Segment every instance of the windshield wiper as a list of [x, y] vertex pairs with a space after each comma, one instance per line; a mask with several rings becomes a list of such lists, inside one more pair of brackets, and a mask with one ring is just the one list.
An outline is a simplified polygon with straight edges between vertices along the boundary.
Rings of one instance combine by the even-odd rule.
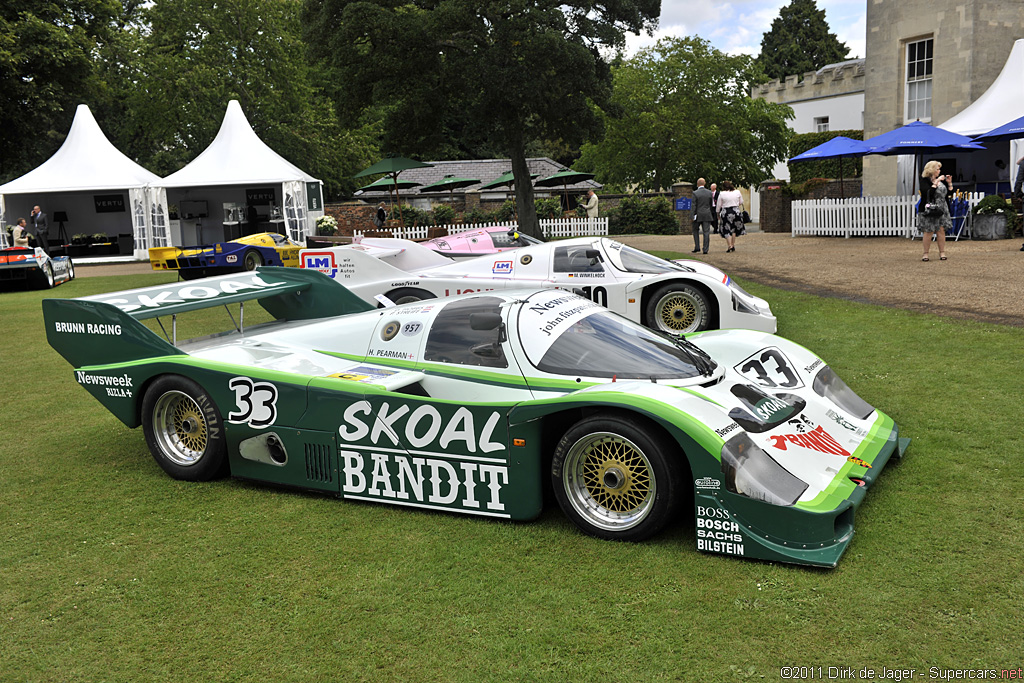
[[698, 370], [704, 376], [710, 376], [713, 374], [716, 364], [710, 356], [702, 349], [680, 335], [670, 337], [678, 348], [685, 352]]

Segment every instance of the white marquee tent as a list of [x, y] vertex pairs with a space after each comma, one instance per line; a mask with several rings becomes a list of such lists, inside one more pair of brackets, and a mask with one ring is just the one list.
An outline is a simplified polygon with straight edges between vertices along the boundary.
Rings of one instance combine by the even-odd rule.
[[[989, 131], [1024, 115], [1024, 39], [1015, 41], [1010, 54], [1000, 74], [983, 94], [966, 108], [937, 127], [967, 136], [975, 136]], [[986, 143], [988, 150], [951, 155], [941, 154], [936, 156], [953, 156], [962, 161], [966, 169], [965, 178], [971, 177], [977, 168], [977, 178], [980, 182], [986, 173], [992, 173], [992, 164], [997, 158], [1006, 162], [1011, 182], [1015, 171], [1015, 163], [1024, 153], [1021, 139], [1006, 145], [1002, 143]], [[917, 191], [918, 183], [912, 179], [914, 156], [900, 156], [898, 163], [900, 194], [910, 194]]]
[[[71, 231], [91, 234], [104, 233], [113, 236], [130, 232], [134, 238], [134, 256], [147, 259], [149, 246], [168, 246], [166, 199], [159, 177], [143, 168], [115, 148], [101, 130], [87, 105], [81, 104], [77, 109], [70, 131], [60, 149], [49, 159], [31, 172], [0, 186], [0, 211], [4, 224], [12, 224], [20, 217], [28, 218], [31, 207], [38, 204], [48, 216], [50, 234], [57, 228], [56, 213], [66, 213]], [[126, 191], [129, 201], [123, 202]]]
[[245, 223], [245, 205], [250, 204], [263, 207], [271, 225], [284, 224], [287, 235], [297, 242], [304, 243], [305, 237], [314, 233], [315, 220], [323, 214], [321, 182], [278, 155], [256, 135], [244, 114], [238, 101], [231, 99], [217, 135], [211, 144], [189, 164], [161, 181], [162, 186], [169, 189], [171, 204], [177, 204], [182, 221], [176, 233], [172, 223], [172, 239], [176, 244], [216, 242], [229, 237], [227, 226]]

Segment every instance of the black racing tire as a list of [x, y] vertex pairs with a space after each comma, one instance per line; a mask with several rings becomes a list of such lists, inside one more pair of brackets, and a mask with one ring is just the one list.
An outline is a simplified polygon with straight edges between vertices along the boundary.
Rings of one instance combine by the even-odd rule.
[[142, 405], [142, 421], [146, 442], [157, 464], [173, 478], [188, 481], [209, 481], [223, 476], [227, 468], [227, 450], [222, 419], [210, 395], [196, 382], [178, 375], [165, 375], [154, 381], [146, 391]]
[[391, 291], [386, 294], [387, 298], [398, 305], [424, 300], [437, 298], [433, 294], [428, 291], [416, 288], [403, 287]]
[[252, 250], [245, 251], [243, 258], [243, 266], [246, 271], [252, 271], [262, 265], [264, 261], [262, 256], [258, 251]]
[[691, 333], [709, 329], [712, 317], [712, 307], [707, 295], [699, 288], [689, 284], [676, 282], [665, 285], [653, 292], [645, 307], [644, 324], [652, 329], [674, 335]]
[[554, 494], [565, 515], [585, 534], [608, 540], [639, 541], [652, 537], [674, 518], [683, 495], [680, 475], [682, 452], [663, 434], [641, 419], [626, 413], [604, 412], [580, 420], [564, 434], [557, 446], [552, 460], [551, 475]]
[[52, 264], [48, 262], [42, 265], [39, 281], [42, 287], [46, 289], [52, 289], [55, 285], [55, 279]]
[[70, 256], [68, 259], [67, 265], [68, 269], [68, 281], [74, 280], [75, 276], [74, 266], [73, 261]]

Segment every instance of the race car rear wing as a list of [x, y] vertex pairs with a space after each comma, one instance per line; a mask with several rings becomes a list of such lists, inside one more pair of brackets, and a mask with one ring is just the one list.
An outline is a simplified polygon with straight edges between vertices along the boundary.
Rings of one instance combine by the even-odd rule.
[[261, 267], [255, 271], [70, 299], [44, 299], [42, 303], [48, 343], [74, 366], [95, 365], [183, 353], [175, 347], [176, 332], [167, 341], [137, 321], [164, 316], [174, 317], [180, 313], [255, 300], [277, 320], [302, 320], [337, 316], [374, 309], [343, 286], [318, 272], [278, 267]]

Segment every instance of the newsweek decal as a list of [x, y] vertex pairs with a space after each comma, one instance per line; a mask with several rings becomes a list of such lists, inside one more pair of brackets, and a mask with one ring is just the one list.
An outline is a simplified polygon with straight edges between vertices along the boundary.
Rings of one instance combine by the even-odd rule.
[[597, 303], [583, 299], [576, 295], [555, 289], [538, 292], [530, 296], [520, 309], [519, 318], [519, 328], [522, 342], [529, 359], [540, 359], [562, 332], [580, 320], [605, 309]]

